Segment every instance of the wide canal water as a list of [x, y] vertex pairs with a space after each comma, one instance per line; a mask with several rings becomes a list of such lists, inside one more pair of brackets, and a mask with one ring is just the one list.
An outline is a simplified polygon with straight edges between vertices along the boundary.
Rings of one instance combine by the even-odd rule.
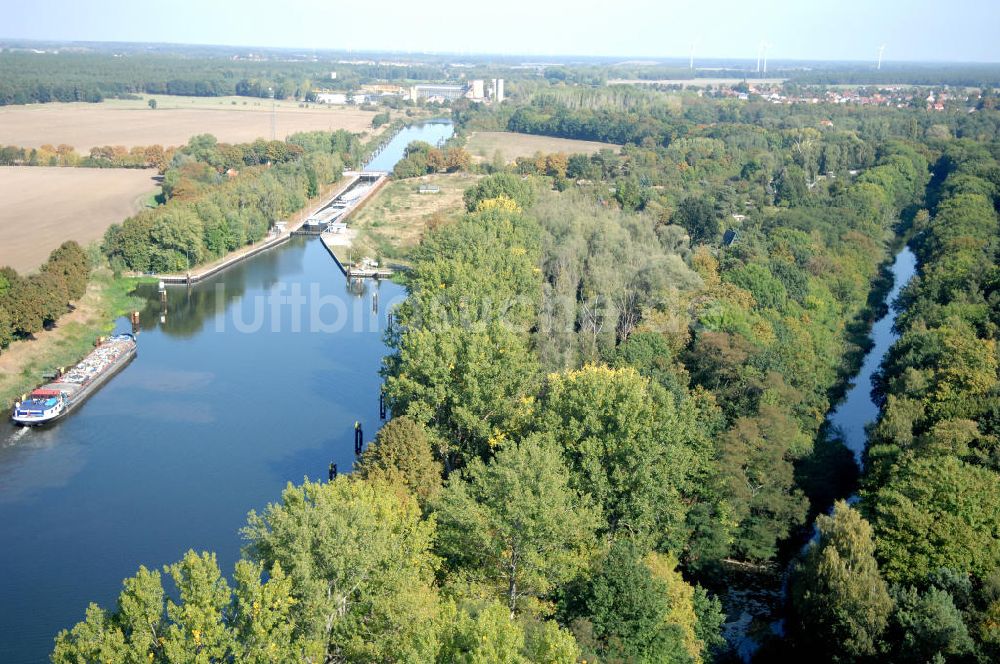
[[[112, 609], [123, 580], [142, 565], [153, 568], [177, 561], [187, 549], [216, 551], [222, 571], [230, 576], [242, 546], [238, 533], [248, 513], [278, 499], [287, 482], [326, 478], [331, 460], [345, 473], [354, 463], [353, 424], [359, 420], [369, 441], [379, 426], [378, 395], [387, 311], [406, 296], [403, 288], [389, 281], [350, 286], [318, 239], [297, 237], [287, 244], [257, 256], [191, 288], [170, 289], [164, 307], [154, 285], [139, 290], [144, 299], [136, 360], [64, 420], [48, 428], [26, 430], [0, 424], [0, 648], [0, 662], [15, 664], [46, 661], [56, 632], [81, 620], [90, 601]], [[433, 123], [405, 129], [367, 167], [389, 171], [411, 139], [437, 143], [451, 134], [451, 123]], [[118, 329], [130, 329], [123, 318]]]

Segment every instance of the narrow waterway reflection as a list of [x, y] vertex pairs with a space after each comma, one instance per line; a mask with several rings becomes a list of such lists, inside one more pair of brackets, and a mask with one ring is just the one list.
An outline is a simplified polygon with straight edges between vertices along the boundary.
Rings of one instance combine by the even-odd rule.
[[885, 301], [889, 306], [887, 313], [873, 325], [870, 335], [873, 345], [865, 356], [861, 367], [843, 401], [834, 408], [828, 416], [831, 426], [852, 452], [860, 466], [867, 441], [865, 426], [875, 421], [878, 415], [878, 407], [872, 399], [872, 378], [881, 365], [885, 355], [897, 338], [893, 328], [896, 318], [895, 303], [900, 293], [915, 273], [916, 258], [910, 248], [906, 247], [897, 254], [892, 266], [893, 286]]

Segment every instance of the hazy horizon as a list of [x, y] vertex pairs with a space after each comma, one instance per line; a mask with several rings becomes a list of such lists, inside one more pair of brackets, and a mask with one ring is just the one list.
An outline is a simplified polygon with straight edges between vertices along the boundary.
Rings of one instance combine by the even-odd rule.
[[767, 54], [770, 62], [784, 61], [865, 63], [875, 61], [879, 47], [885, 45], [884, 62], [983, 64], [1000, 63], [1000, 46], [992, 35], [1000, 21], [1000, 3], [983, 0], [958, 0], [946, 6], [924, 0], [911, 3], [871, 3], [849, 0], [835, 6], [770, 0], [753, 4], [730, 0], [700, 4], [627, 0], [609, 8], [606, 3], [576, 2], [570, 10], [561, 4], [509, 0], [500, 14], [453, 0], [445, 0], [432, 7], [392, 0], [376, 11], [357, 5], [336, 7], [318, 0], [290, 0], [279, 5], [252, 1], [205, 3], [183, 0], [162, 6], [111, 0], [95, 7], [68, 0], [42, 0], [8, 9], [2, 39], [57, 42], [148, 43], [195, 46], [480, 56], [572, 57], [687, 61], [693, 49], [695, 60], [755, 60], [762, 41], [772, 44]]
[[[687, 68], [689, 60], [687, 56], [670, 55], [656, 56], [644, 56], [626, 53], [591, 55], [579, 53], [556, 53], [552, 54], [476, 51], [395, 50], [391, 49], [361, 48], [351, 50], [334, 48], [304, 48], [258, 44], [230, 44], [198, 42], [116, 40], [80, 40], [12, 37], [0, 34], [0, 47], [12, 48], [12, 43], [83, 47], [105, 47], [107, 51], [118, 45], [133, 47], [147, 46], [186, 49], [200, 48], [239, 51], [287, 52], [293, 54], [325, 54], [345, 56], [424, 56], [453, 58], [458, 62], [461, 58], [519, 60], [517, 64], [565, 64], [578, 63], [675, 65]], [[882, 69], [912, 65], [947, 65], [1000, 66], [1000, 59], [993, 61], [925, 59], [921, 60], [893, 60], [883, 59]], [[839, 58], [825, 59], [779, 58], [768, 55], [768, 66], [821, 64], [874, 65], [875, 59], [857, 59]], [[709, 53], [695, 57], [695, 70], [711, 70], [723, 64], [755, 65], [755, 57], [725, 57]]]

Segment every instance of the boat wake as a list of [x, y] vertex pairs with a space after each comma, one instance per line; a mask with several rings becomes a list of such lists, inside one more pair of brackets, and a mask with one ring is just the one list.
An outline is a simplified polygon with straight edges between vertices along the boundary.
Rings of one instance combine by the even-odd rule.
[[7, 439], [5, 442], [6, 445], [12, 445], [19, 441], [22, 437], [26, 435], [30, 429], [29, 427], [18, 427]]

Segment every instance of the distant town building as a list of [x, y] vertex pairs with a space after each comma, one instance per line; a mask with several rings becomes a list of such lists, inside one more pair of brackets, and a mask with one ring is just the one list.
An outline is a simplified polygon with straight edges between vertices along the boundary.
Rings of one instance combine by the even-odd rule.
[[342, 105], [347, 103], [347, 95], [343, 93], [316, 93], [316, 103], [335, 105]]

